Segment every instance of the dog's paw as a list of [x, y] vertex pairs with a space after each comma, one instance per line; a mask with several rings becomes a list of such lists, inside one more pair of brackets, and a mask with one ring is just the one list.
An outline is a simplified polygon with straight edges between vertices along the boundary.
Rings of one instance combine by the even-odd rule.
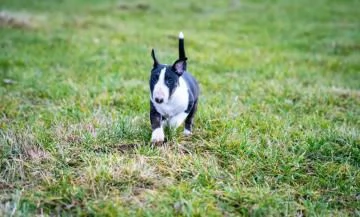
[[153, 130], [151, 138], [151, 142], [154, 143], [160, 143], [164, 142], [164, 136], [165, 138], [164, 133], [162, 126], [161, 128], [156, 128], [158, 129]]
[[184, 136], [189, 136], [193, 133], [189, 130], [187, 129], [184, 129], [184, 133], [183, 131]]

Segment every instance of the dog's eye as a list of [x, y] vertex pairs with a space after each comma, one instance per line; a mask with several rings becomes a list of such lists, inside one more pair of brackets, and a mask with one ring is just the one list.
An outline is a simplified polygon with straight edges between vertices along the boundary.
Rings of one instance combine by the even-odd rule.
[[173, 80], [172, 79], [168, 79], [167, 81], [166, 79], [166, 84], [171, 85], [173, 84]]

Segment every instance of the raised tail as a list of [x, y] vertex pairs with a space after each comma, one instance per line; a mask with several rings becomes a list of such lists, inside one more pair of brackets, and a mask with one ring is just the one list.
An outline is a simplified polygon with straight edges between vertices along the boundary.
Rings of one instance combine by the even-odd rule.
[[186, 57], [184, 45], [184, 36], [182, 32], [180, 32], [179, 35], [179, 58], [180, 60], [184, 60], [188, 59]]

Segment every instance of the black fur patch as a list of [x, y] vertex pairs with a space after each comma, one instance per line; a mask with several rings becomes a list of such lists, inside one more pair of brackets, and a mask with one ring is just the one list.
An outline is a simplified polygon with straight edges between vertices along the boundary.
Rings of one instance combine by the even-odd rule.
[[177, 75], [177, 73], [172, 70], [172, 67], [167, 67], [165, 72], [165, 76], [164, 81], [165, 79], [165, 84], [169, 89], [169, 98], [170, 98], [176, 89], [176, 88], [179, 84], [179, 75]]
[[169, 89], [169, 98], [173, 94], [179, 84], [179, 75], [175, 72], [171, 66], [162, 65], [159, 64], [152, 69], [149, 83], [150, 87], [151, 95], [153, 94], [154, 87], [158, 81], [159, 79], [160, 74], [164, 67], [166, 67], [164, 79], [165, 84]]
[[156, 84], [159, 79], [160, 74], [161, 70], [166, 66], [164, 65], [161, 64], [154, 66], [152, 70], [151, 69], [151, 74], [149, 82], [150, 87], [151, 95], [152, 96], [155, 84]]

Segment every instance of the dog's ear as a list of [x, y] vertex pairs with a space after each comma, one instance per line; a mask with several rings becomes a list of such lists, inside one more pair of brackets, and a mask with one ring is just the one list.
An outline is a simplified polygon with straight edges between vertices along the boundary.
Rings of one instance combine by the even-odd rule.
[[187, 58], [184, 58], [176, 60], [172, 67], [173, 70], [180, 76], [185, 72], [186, 68], [186, 64]]
[[152, 49], [151, 54], [153, 61], [153, 67], [157, 67], [155, 66], [159, 65], [159, 63], [155, 55], [155, 53], [154, 49]]

